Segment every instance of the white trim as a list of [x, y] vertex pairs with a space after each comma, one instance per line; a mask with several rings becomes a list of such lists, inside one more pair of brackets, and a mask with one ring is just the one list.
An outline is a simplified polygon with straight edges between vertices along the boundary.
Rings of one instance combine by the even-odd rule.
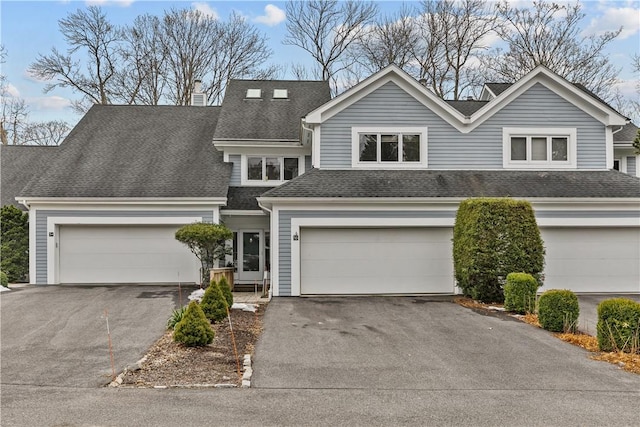
[[313, 138], [312, 157], [312, 166], [315, 168], [321, 168], [321, 152], [320, 148], [321, 134], [321, 126], [314, 126]]
[[300, 237], [301, 233], [300, 229], [305, 227], [350, 228], [387, 228], [391, 227], [395, 228], [406, 227], [453, 227], [454, 223], [454, 218], [292, 218], [290, 227], [291, 255], [290, 265], [291, 271], [291, 296], [300, 296], [300, 240], [294, 240], [293, 237], [296, 233]]
[[[618, 158], [615, 158], [615, 155], [614, 157], [614, 163], [616, 159], [619, 162], [619, 171], [625, 173], [627, 172], [627, 156], [622, 156]], [[613, 169], [613, 164], [612, 167]]]
[[[47, 240], [47, 284], [59, 284], [59, 262], [59, 229], [60, 225], [179, 225], [202, 221], [202, 217], [57, 217], [49, 216], [47, 219], [47, 230], [46, 234]], [[53, 232], [53, 238], [49, 235]]]
[[[545, 128], [503, 127], [503, 167], [506, 169], [534, 169], [538, 170], [555, 169], [577, 169], [577, 128], [571, 128], [551, 127]], [[548, 137], [567, 137], [567, 161], [552, 161], [549, 153], [548, 160], [544, 161], [536, 161], [530, 160], [531, 156], [531, 146], [527, 141], [527, 160], [525, 161], [511, 161], [511, 138], [516, 136], [527, 137], [528, 142], [530, 137], [541, 136]]]
[[[305, 170], [305, 155], [286, 155], [278, 154], [280, 155], [258, 154], [241, 154], [241, 186], [253, 186], [276, 187], [290, 180], [266, 180], [266, 158], [278, 158], [280, 162], [282, 178], [284, 176], [284, 158], [298, 158], [298, 176], [304, 174]], [[248, 157], [260, 157], [263, 159], [262, 164], [262, 168], [263, 180], [248, 180]]]
[[[625, 227], [640, 227], [640, 217], [633, 218], [605, 217], [603, 218], [536, 218], [539, 227], [604, 227], [608, 228]], [[615, 224], [611, 223], [615, 220]]]
[[[360, 169], [388, 169], [425, 168], [428, 164], [428, 127], [404, 126], [381, 126], [371, 125], [369, 126], [354, 126], [351, 130], [351, 139], [352, 167]], [[361, 162], [359, 158], [359, 135], [363, 133], [380, 134], [420, 134], [420, 162], [404, 162], [400, 160], [393, 162], [382, 162], [380, 159], [375, 162]], [[377, 144], [377, 158], [381, 159], [381, 143]], [[398, 152], [398, 157], [402, 155], [399, 147]], [[400, 148], [401, 143], [400, 139], [398, 143]]]
[[36, 256], [37, 246], [36, 241], [37, 235], [36, 231], [37, 213], [37, 209], [31, 207], [29, 210], [29, 280], [30, 284], [36, 284], [36, 276], [37, 272], [36, 263]]
[[606, 169], [613, 169], [614, 151], [613, 131], [611, 127], [605, 127], [605, 136], [606, 158]]
[[270, 218], [270, 228], [271, 260], [270, 264], [271, 268], [271, 290], [273, 296], [280, 296], [279, 281], [279, 212], [277, 208], [274, 208], [271, 213]]
[[319, 124], [327, 120], [388, 82], [393, 82], [458, 130], [463, 133], [468, 133], [491, 117], [534, 85], [540, 83], [550, 90], [607, 126], [624, 126], [628, 120], [618, 112], [578, 88], [563, 78], [541, 65], [537, 67], [480, 109], [470, 116], [465, 116], [429, 91], [412, 77], [395, 65], [390, 65], [308, 114], [305, 119], [306, 123]]
[[220, 212], [222, 217], [229, 216], [265, 216], [266, 214], [264, 211], [260, 210], [223, 210]]

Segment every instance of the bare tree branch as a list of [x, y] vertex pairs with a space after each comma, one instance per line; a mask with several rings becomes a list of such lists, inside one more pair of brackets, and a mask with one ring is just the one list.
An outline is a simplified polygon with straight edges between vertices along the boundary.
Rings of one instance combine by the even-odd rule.
[[344, 61], [344, 54], [351, 44], [357, 40], [363, 35], [365, 26], [369, 24], [377, 13], [377, 8], [374, 2], [325, 0], [311, 0], [309, 1], [289, 1], [286, 6], [287, 22], [287, 34], [283, 43], [289, 45], [297, 46], [308, 52], [321, 68], [321, 76], [323, 80], [330, 80], [351, 64]]
[[582, 84], [597, 95], [606, 100], [612, 100], [612, 86], [616, 83], [619, 70], [609, 60], [603, 49], [620, 34], [622, 28], [599, 35], [581, 36], [580, 23], [585, 16], [580, 3], [570, 4], [559, 4], [540, 0], [534, 2], [532, 8], [523, 8], [511, 7], [508, 2], [502, 2], [497, 7], [497, 14], [506, 24], [499, 29], [499, 36], [509, 44], [507, 51], [495, 50], [488, 55], [483, 56], [483, 64], [489, 78], [510, 82], [515, 81], [539, 65], [543, 65], [570, 81]]

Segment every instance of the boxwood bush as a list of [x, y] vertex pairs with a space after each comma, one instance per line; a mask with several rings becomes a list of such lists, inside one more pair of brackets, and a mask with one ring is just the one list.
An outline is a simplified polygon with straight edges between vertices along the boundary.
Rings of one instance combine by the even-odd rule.
[[620, 351], [640, 353], [640, 303], [634, 301], [626, 298], [615, 298], [603, 301], [598, 306], [598, 310], [597, 337], [600, 350], [605, 351]]
[[206, 289], [200, 304], [206, 317], [213, 322], [219, 322], [226, 318], [227, 314], [227, 302], [216, 281], [212, 280], [209, 287]]
[[204, 346], [209, 344], [213, 341], [215, 334], [209, 322], [200, 306], [196, 301], [192, 301], [189, 305], [181, 321], [175, 325], [173, 337], [174, 341], [179, 342], [191, 347]]
[[510, 272], [529, 272], [540, 284], [544, 263], [545, 250], [530, 202], [504, 198], [478, 198], [463, 200], [458, 209], [454, 226], [453, 251], [455, 277], [464, 294], [478, 300], [486, 302], [504, 302], [503, 287]]
[[538, 318], [539, 322], [544, 329], [554, 332], [575, 332], [579, 314], [579, 306], [577, 296], [571, 290], [548, 290], [541, 295], [538, 301]]
[[507, 311], [515, 312], [520, 314], [531, 313], [535, 311], [536, 295], [538, 287], [538, 283], [534, 277], [527, 273], [509, 273], [504, 288], [504, 295], [505, 297], [504, 306]]
[[4, 272], [0, 271], [0, 286], [7, 287], [8, 289], [8, 278], [6, 274]]
[[[229, 284], [227, 280], [223, 275], [220, 280], [217, 285], [218, 285], [224, 297], [229, 308], [233, 305], [233, 295]], [[212, 284], [214, 283], [213, 281]]]

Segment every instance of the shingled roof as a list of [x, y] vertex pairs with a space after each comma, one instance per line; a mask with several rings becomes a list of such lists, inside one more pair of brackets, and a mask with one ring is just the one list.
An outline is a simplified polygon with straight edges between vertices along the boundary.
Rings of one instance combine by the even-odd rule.
[[460, 112], [464, 115], [468, 117], [491, 101], [469, 100], [445, 100], [448, 104]]
[[636, 137], [638, 132], [638, 128], [634, 123], [629, 123], [624, 126], [621, 130], [613, 134], [613, 138], [614, 142], [627, 143], [632, 143]]
[[227, 199], [227, 205], [222, 209], [225, 210], [261, 210], [257, 203], [256, 198], [271, 188], [269, 187], [229, 187]]
[[226, 197], [232, 165], [223, 163], [223, 155], [212, 146], [211, 140], [220, 111], [220, 107], [137, 106], [94, 105], [70, 133], [47, 169], [21, 192], [20, 196], [37, 197], [126, 197], [145, 198], [184, 197], [203, 198]]
[[0, 148], [0, 188], [1, 202], [2, 206], [9, 205], [13, 205], [25, 210], [27, 209], [15, 200], [16, 196], [21, 195], [23, 189], [29, 182], [40, 174], [53, 160], [60, 147], [51, 146], [1, 145]]
[[266, 198], [432, 198], [503, 197], [548, 198], [589, 198], [593, 197], [622, 198], [640, 198], [640, 179], [615, 171], [529, 171], [407, 170], [312, 170], [262, 195]]
[[[265, 140], [296, 141], [300, 140], [300, 119], [308, 113], [331, 99], [328, 81], [290, 81], [280, 80], [276, 81], [260, 80], [231, 80], [226, 90], [221, 112], [214, 136], [214, 141], [221, 140]], [[273, 99], [273, 89], [287, 89], [288, 95], [286, 99]], [[247, 89], [261, 89], [261, 97], [252, 99], [246, 97]]]

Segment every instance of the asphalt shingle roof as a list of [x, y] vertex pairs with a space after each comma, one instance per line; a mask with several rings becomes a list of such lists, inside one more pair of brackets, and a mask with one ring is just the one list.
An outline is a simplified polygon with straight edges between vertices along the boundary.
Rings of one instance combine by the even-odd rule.
[[446, 100], [447, 103], [467, 117], [470, 116], [491, 101], [467, 100]]
[[457, 198], [476, 197], [524, 197], [587, 198], [594, 197], [625, 198], [640, 198], [640, 179], [617, 171], [500, 171], [402, 170], [325, 170], [314, 169], [266, 193], [262, 197], [337, 198], [428, 198], [451, 197]]
[[498, 96], [512, 85], [512, 83], [485, 83], [485, 86], [487, 86], [495, 96]]
[[231, 169], [231, 164], [224, 164], [222, 154], [216, 150], [211, 141], [219, 113], [220, 107], [150, 106], [130, 106], [94, 105], [73, 130], [59, 148], [58, 154], [46, 170], [23, 190], [23, 195], [33, 197], [189, 197], [202, 198], [226, 196]]
[[227, 205], [223, 210], [261, 210], [257, 203], [256, 198], [271, 188], [267, 187], [229, 187]]
[[619, 131], [613, 134], [614, 142], [618, 141], [623, 142], [630, 142], [634, 141], [638, 131], [638, 127], [632, 123], [628, 123]]
[[[249, 80], [231, 80], [226, 90], [221, 112], [214, 136], [215, 140], [233, 139], [238, 140], [249, 139], [282, 140], [300, 140], [300, 118], [331, 99], [328, 81], [287, 81]], [[288, 99], [272, 99], [273, 89], [288, 89]], [[261, 99], [246, 99], [247, 89], [262, 89], [262, 95]]]
[[33, 179], [40, 174], [53, 160], [60, 147], [52, 146], [1, 145], [0, 148], [0, 188], [1, 202], [2, 206], [9, 205], [13, 205], [25, 210], [27, 209], [15, 201], [15, 197], [24, 195], [22, 191], [25, 186]]

